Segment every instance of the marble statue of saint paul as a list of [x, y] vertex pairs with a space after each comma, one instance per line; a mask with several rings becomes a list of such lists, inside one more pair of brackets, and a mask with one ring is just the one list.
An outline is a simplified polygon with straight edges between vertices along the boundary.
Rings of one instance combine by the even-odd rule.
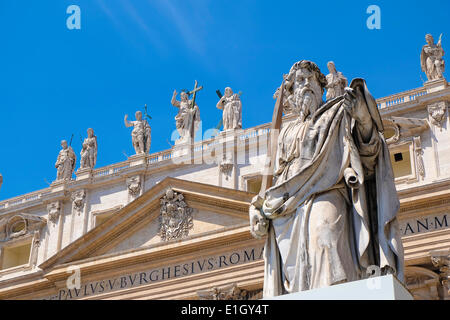
[[284, 125], [279, 134], [276, 153], [273, 186], [266, 190], [263, 197], [255, 197], [250, 208], [250, 221], [252, 234], [256, 237], [267, 236], [264, 254], [265, 262], [264, 297], [268, 297], [329, 286], [366, 278], [371, 266], [378, 266], [383, 274], [393, 274], [403, 280], [403, 251], [396, 216], [399, 206], [388, 149], [382, 133], [383, 127], [375, 100], [369, 92], [364, 79], [354, 79], [344, 93], [324, 103], [322, 98], [327, 81], [316, 64], [310, 61], [301, 60], [293, 65], [281, 89], [284, 93], [283, 107], [298, 115], [296, 119]]

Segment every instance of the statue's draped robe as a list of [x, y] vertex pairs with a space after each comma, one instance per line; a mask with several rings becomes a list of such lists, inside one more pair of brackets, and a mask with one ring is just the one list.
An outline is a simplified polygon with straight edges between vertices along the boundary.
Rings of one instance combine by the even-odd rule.
[[224, 130], [233, 129], [237, 129], [242, 128], [242, 105], [240, 99], [236, 93], [230, 97], [225, 99], [223, 110], [223, 124]]
[[85, 138], [84, 143], [83, 141], [83, 146], [86, 145], [86, 149], [84, 151], [82, 150], [81, 158], [80, 163], [81, 161], [81, 167], [85, 168], [87, 167], [94, 168], [96, 163], [97, 155], [97, 140], [96, 136], [94, 136], [90, 138], [89, 137]]
[[70, 146], [66, 149], [63, 149], [59, 152], [56, 164], [57, 164], [57, 180], [65, 179], [66, 180], [70, 180], [72, 176], [72, 174], [75, 168], [76, 160], [76, 156], [72, 148]]
[[194, 106], [194, 108], [189, 108], [192, 102], [190, 99], [188, 103], [183, 101], [179, 102], [179, 112], [175, 118], [176, 122], [176, 127], [180, 135], [180, 139], [184, 141], [190, 138], [191, 130], [192, 126], [194, 126], [194, 134], [198, 130], [200, 119], [200, 114], [199, 109], [197, 105]]
[[[347, 80], [343, 75], [341, 72], [335, 72], [327, 75], [326, 78], [329, 85], [327, 88], [327, 91], [326, 96], [327, 100], [332, 99], [336, 97], [344, 94], [344, 89], [347, 85]], [[330, 85], [333, 84], [332, 86]]]
[[422, 71], [426, 73], [428, 80], [435, 80], [441, 78], [443, 72], [445, 68], [445, 63], [442, 58], [445, 53], [441, 46], [435, 45], [431, 46], [427, 44], [422, 47], [421, 54], [420, 58]]
[[144, 153], [148, 153], [150, 149], [151, 143], [151, 128], [147, 121], [148, 120], [137, 120], [132, 122], [134, 127], [132, 131], [132, 139], [133, 145], [137, 153], [138, 151], [138, 145], [141, 139], [143, 145], [142, 146]]
[[[367, 143], [363, 142], [355, 122], [343, 108], [343, 95], [325, 103], [306, 122], [294, 121], [286, 125], [280, 132], [277, 154], [276, 179], [275, 186], [267, 190], [262, 210], [269, 219], [269, 230], [264, 252], [265, 262], [264, 297], [268, 297], [326, 286], [361, 279], [370, 265], [389, 266], [395, 271], [398, 278], [403, 279], [403, 251], [396, 216], [399, 206], [389, 154], [384, 138], [374, 123], [372, 135]], [[345, 183], [344, 172], [348, 167], [357, 181], [352, 189]], [[358, 103], [367, 103], [367, 99], [373, 99], [364, 84]], [[330, 220], [329, 212], [334, 212], [334, 217]]]

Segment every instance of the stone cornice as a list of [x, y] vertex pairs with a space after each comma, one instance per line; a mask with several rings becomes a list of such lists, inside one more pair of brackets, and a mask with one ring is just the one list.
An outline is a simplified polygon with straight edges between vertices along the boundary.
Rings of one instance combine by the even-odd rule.
[[418, 265], [431, 265], [431, 253], [435, 251], [448, 249], [450, 242], [450, 229], [445, 229], [419, 234], [403, 237], [402, 240], [404, 249], [405, 261], [405, 266]]
[[415, 187], [410, 188], [397, 191], [400, 200], [401, 206], [400, 212], [425, 208], [447, 204], [450, 200], [450, 179], [445, 179], [436, 181]]

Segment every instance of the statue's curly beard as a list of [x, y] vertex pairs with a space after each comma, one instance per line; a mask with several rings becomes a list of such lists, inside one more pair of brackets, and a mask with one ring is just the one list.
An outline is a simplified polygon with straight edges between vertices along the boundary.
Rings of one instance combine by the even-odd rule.
[[[295, 96], [295, 100], [293, 112], [299, 115], [300, 122], [301, 121], [305, 121], [308, 117], [308, 116], [312, 114], [318, 109], [321, 98], [317, 96], [313, 89], [312, 89], [308, 86], [304, 86], [300, 91], [300, 92], [296, 98]], [[313, 98], [310, 105], [305, 104], [305, 97], [306, 93], [312, 93]]]

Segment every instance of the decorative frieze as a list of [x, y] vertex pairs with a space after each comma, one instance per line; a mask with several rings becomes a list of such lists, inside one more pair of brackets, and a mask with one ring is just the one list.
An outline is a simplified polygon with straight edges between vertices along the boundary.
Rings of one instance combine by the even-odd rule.
[[214, 287], [208, 290], [203, 290], [196, 292], [200, 300], [250, 300], [258, 298], [262, 298], [262, 290], [247, 291], [247, 290], [239, 288], [236, 283], [234, 283], [229, 285], [220, 287]]
[[193, 216], [192, 218], [193, 209], [189, 207], [184, 200], [184, 196], [170, 188], [166, 192], [165, 196], [161, 199], [160, 218], [160, 225], [159, 234], [162, 240], [165, 241], [184, 238], [188, 236], [190, 231], [193, 227]]

